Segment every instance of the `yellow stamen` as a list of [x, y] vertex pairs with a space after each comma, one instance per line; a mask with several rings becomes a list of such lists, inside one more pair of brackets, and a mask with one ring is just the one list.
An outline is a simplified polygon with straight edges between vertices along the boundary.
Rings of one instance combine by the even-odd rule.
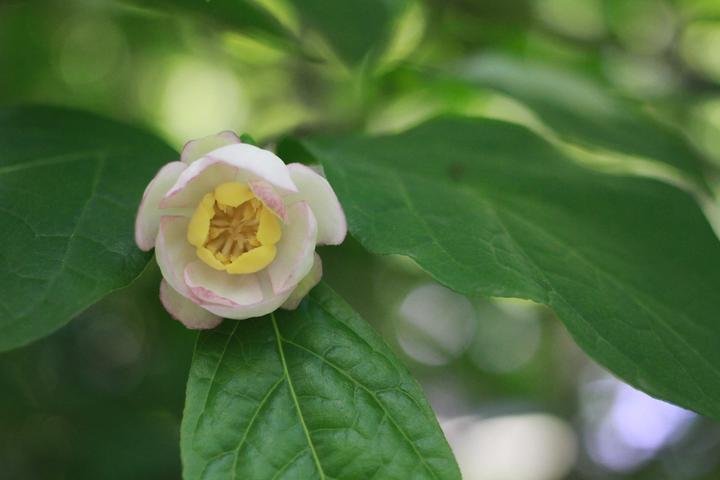
[[238, 182], [229, 182], [218, 186], [212, 193], [206, 194], [198, 205], [189, 223], [187, 235], [188, 241], [197, 248], [197, 256], [214, 269], [227, 271], [232, 274], [244, 274], [253, 273], [263, 269], [272, 262], [276, 254], [275, 244], [280, 240], [282, 234], [281, 225], [274, 213], [265, 206], [252, 192], [247, 186]]

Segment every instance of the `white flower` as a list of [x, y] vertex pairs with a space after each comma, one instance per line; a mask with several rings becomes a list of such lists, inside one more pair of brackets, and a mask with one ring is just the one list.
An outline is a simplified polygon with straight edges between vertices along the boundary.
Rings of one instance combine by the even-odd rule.
[[160, 288], [161, 301], [170, 314], [189, 328], [214, 328], [223, 318], [244, 319], [265, 315], [280, 307], [294, 309], [322, 276], [321, 260], [314, 250], [316, 245], [337, 245], [343, 241], [347, 230], [344, 213], [330, 184], [311, 168], [297, 163], [286, 165], [273, 153], [245, 143], [231, 132], [224, 133], [190, 142], [183, 149], [181, 160], [165, 164], [146, 189], [137, 214], [135, 237], [137, 245], [144, 251], [156, 248], [156, 258], [164, 278]]

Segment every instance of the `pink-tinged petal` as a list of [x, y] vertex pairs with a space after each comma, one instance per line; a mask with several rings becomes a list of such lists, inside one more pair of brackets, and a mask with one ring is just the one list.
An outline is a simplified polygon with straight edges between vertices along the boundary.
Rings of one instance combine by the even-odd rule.
[[315, 252], [314, 257], [314, 262], [310, 271], [300, 282], [285, 302], [280, 307], [284, 309], [293, 310], [297, 308], [302, 300], [319, 282], [322, 277], [322, 263], [320, 257]]
[[197, 260], [196, 249], [187, 240], [187, 228], [190, 220], [186, 217], [172, 216], [166, 216], [161, 219], [156, 245], [156, 259], [163, 276], [172, 288], [188, 298], [192, 298], [192, 294], [184, 281], [184, 270], [189, 263]]
[[276, 257], [266, 270], [270, 280], [273, 293], [278, 294], [294, 287], [306, 276], [312, 267], [317, 233], [317, 224], [312, 211], [306, 202], [301, 201], [295, 203], [288, 208], [288, 222], [284, 227], [280, 241], [276, 244], [277, 250]]
[[241, 182], [249, 182], [259, 180], [263, 180], [269, 183], [282, 194], [296, 193], [298, 189], [294, 183], [284, 162], [272, 152], [249, 144], [235, 144], [223, 147], [212, 152], [206, 156], [224, 161], [239, 168], [238, 176], [235, 180]]
[[182, 174], [160, 202], [161, 208], [193, 208], [199, 202], [203, 195], [212, 190], [219, 184], [236, 181], [242, 183], [265, 181], [274, 187], [279, 194], [297, 193], [298, 191], [290, 176], [287, 166], [273, 153], [248, 144], [240, 143], [225, 146], [213, 151], [191, 164]]
[[162, 198], [175, 183], [181, 174], [188, 166], [181, 162], [170, 162], [162, 167], [145, 189], [137, 214], [135, 224], [135, 241], [139, 248], [144, 251], [149, 251], [154, 247], [161, 216], [169, 213], [159, 210], [159, 204]]
[[287, 211], [283, 199], [270, 184], [264, 181], [255, 181], [249, 183], [249, 187], [255, 196], [261, 200], [263, 204], [279, 217], [283, 222], [287, 222]]
[[345, 215], [334, 191], [325, 178], [312, 169], [302, 164], [292, 163], [287, 166], [291, 176], [300, 193], [290, 195], [284, 199], [287, 205], [300, 200], [305, 201], [309, 204], [317, 221], [318, 227], [317, 244], [322, 245], [337, 245], [343, 242], [347, 232], [347, 224]]
[[257, 274], [260, 280], [264, 296], [262, 300], [254, 304], [236, 307], [229, 307], [212, 304], [204, 304], [203, 307], [211, 312], [224, 318], [239, 320], [258, 317], [268, 314], [278, 309], [282, 304], [286, 302], [293, 290], [292, 288], [277, 294], [273, 293], [269, 283], [269, 279], [263, 271]]
[[244, 275], [232, 275], [224, 271], [215, 270], [197, 259], [186, 266], [184, 273], [184, 279], [194, 298], [202, 305], [212, 304], [229, 307], [239, 307], [254, 304], [263, 300], [263, 294], [256, 276], [252, 274]]
[[222, 318], [204, 309], [191, 301], [176, 291], [164, 280], [160, 283], [160, 300], [164, 307], [172, 317], [184, 324], [188, 329], [209, 329], [214, 328], [222, 322]]
[[160, 201], [161, 208], [189, 208], [193, 210], [207, 192], [212, 192], [216, 186], [228, 182], [232, 182], [237, 175], [238, 168], [225, 162], [207, 157], [203, 157], [192, 163], [181, 175]]
[[241, 143], [240, 138], [234, 133], [230, 131], [223, 131], [223, 132], [187, 142], [183, 148], [181, 155], [181, 161], [188, 165], [214, 150], [227, 145]]

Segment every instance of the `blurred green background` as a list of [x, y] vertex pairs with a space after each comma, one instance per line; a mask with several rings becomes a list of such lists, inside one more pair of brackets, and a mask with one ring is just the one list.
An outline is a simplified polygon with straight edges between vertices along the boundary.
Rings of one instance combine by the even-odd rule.
[[[622, 99], [661, 123], [677, 127], [706, 159], [712, 185], [717, 188], [713, 165], [720, 165], [720, 3], [716, 0], [401, 0], [348, 1], [338, 18], [337, 1], [257, 0], [277, 21], [276, 32], [253, 25], [232, 29], [232, 19], [204, 16], [193, 1], [116, 2], [108, 0], [0, 1], [0, 6], [0, 106], [34, 103], [69, 105], [147, 127], [179, 149], [186, 140], [228, 129], [250, 133], [263, 144], [275, 144], [288, 134], [352, 130], [380, 133], [401, 129], [445, 112], [510, 119], [550, 135], [548, 127], [523, 103], [467, 80], [480, 65], [508, 68], [516, 75], [546, 76], [552, 95], [563, 97], [565, 77], [594, 85], [613, 98]], [[433, 282], [405, 258], [370, 256], [351, 238], [344, 245], [322, 250], [326, 279], [387, 339], [420, 381], [434, 407], [467, 480], [654, 479], [720, 479], [720, 425], [648, 397], [619, 382], [580, 352], [550, 311], [529, 302], [464, 298]], [[178, 438], [186, 378], [195, 336], [165, 314], [157, 298], [158, 270], [152, 265], [131, 287], [108, 297], [51, 337], [17, 351], [0, 355], [0, 479], [180, 479]], [[568, 102], [582, 108], [584, 90], [568, 91]]]

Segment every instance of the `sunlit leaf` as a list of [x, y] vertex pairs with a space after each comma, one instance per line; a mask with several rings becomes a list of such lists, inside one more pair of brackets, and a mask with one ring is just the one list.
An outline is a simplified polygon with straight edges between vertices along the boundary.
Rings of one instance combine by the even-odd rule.
[[464, 294], [530, 299], [551, 306], [580, 345], [589, 354], [627, 382], [651, 394], [720, 419], [720, 294], [720, 243], [693, 199], [682, 191], [654, 180], [596, 173], [568, 160], [555, 148], [523, 127], [489, 119], [447, 118], [435, 120], [402, 134], [379, 137], [354, 136], [305, 140], [305, 145], [321, 162], [347, 213], [351, 233], [374, 253], [408, 255], [440, 282]]
[[466, 62], [457, 70], [460, 77], [480, 85], [495, 89], [521, 101], [537, 114], [542, 121], [564, 140], [589, 148], [606, 150], [665, 163], [704, 187], [707, 183], [704, 179], [705, 161], [680, 132], [658, 121], [635, 102], [625, 99], [587, 78], [570, 72], [545, 65], [517, 60], [504, 56], [486, 55]]
[[188, 383], [185, 413], [182, 426], [181, 445], [185, 479], [340, 479], [452, 479], [461, 477], [449, 448], [419, 387], [374, 331], [333, 292], [321, 283], [295, 312], [279, 310], [271, 316], [245, 321], [225, 321], [218, 329], [202, 333], [198, 340]]
[[2, 235], [0, 290], [0, 351], [16, 347], [51, 333], [81, 311], [111, 291], [129, 284], [145, 267], [149, 255], [138, 250], [134, 243], [133, 228], [136, 209], [145, 187], [161, 165], [176, 158], [177, 154], [158, 139], [140, 130], [88, 114], [56, 108], [31, 107], [0, 110], [0, 231]]
[[171, 14], [176, 13], [169, 8], [177, 8], [180, 12], [191, 13], [198, 16], [207, 18], [225, 27], [241, 31], [250, 35], [262, 37], [266, 39], [292, 48], [295, 41], [293, 34], [287, 28], [283, 26], [273, 14], [253, 0], [128, 0], [124, 0], [138, 6]]

